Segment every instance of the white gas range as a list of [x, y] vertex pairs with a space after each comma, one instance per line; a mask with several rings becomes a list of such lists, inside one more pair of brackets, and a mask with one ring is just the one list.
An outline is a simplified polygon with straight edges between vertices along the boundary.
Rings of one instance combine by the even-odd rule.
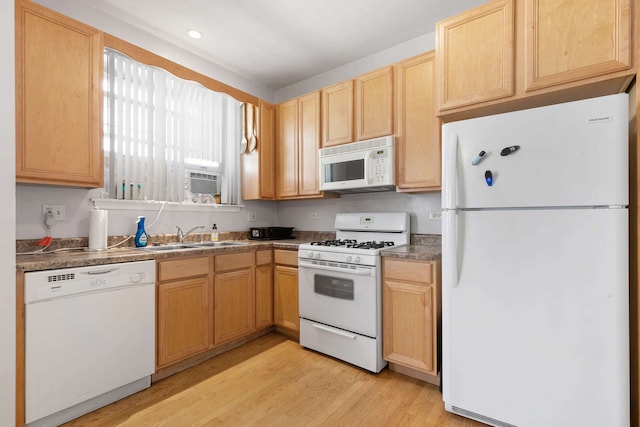
[[381, 268], [380, 251], [386, 248], [407, 245], [410, 238], [409, 214], [402, 212], [337, 214], [335, 222], [336, 239], [300, 245], [298, 254], [299, 276], [300, 345], [324, 353], [374, 372], [379, 372], [387, 365], [382, 356], [381, 283]]

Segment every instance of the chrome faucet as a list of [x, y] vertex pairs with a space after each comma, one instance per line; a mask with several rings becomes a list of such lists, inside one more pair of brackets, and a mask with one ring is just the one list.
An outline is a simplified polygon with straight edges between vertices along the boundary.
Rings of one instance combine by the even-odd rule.
[[176, 226], [177, 230], [177, 237], [178, 243], [182, 243], [185, 237], [191, 233], [193, 231], [199, 228], [204, 230], [204, 225], [199, 225], [194, 227], [185, 233], [183, 233], [182, 229], [178, 226]]

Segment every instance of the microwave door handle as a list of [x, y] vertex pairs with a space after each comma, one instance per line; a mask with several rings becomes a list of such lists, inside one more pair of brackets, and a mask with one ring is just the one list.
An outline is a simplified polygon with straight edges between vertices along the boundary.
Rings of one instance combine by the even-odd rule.
[[373, 151], [371, 150], [367, 152], [366, 158], [366, 162], [365, 166], [366, 172], [366, 179], [367, 185], [373, 184], [372, 183], [372, 172], [373, 164], [372, 160], [373, 156]]

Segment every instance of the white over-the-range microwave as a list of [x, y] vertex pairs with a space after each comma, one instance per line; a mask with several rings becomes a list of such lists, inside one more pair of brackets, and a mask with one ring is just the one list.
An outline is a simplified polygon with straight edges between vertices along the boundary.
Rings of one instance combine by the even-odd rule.
[[379, 138], [319, 149], [319, 168], [320, 190], [345, 193], [353, 192], [386, 191], [395, 189], [395, 162], [394, 139], [393, 135]]

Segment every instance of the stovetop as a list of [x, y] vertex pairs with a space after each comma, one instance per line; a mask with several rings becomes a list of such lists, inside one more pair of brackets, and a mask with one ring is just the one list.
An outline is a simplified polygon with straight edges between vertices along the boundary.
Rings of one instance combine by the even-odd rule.
[[390, 241], [363, 241], [359, 242], [352, 239], [343, 239], [326, 241], [306, 243], [299, 246], [298, 257], [302, 259], [332, 262], [343, 262], [352, 264], [367, 265], [373, 266], [380, 264], [380, 252], [385, 248], [404, 246], [404, 243], [397, 244]]
[[395, 243], [392, 241], [361, 241], [359, 242], [355, 239], [336, 239], [332, 240], [316, 241], [310, 243], [310, 245], [315, 246], [320, 246], [342, 248], [348, 248], [368, 250], [371, 249], [381, 249], [387, 247], [394, 246]]
[[336, 215], [336, 239], [332, 240], [317, 241], [300, 245], [298, 255], [300, 259], [311, 260], [315, 262], [345, 262], [350, 264], [371, 265], [380, 265], [380, 253], [384, 248], [403, 246], [409, 243], [410, 224], [408, 214], [403, 212], [389, 212], [387, 213], [340, 213]]

